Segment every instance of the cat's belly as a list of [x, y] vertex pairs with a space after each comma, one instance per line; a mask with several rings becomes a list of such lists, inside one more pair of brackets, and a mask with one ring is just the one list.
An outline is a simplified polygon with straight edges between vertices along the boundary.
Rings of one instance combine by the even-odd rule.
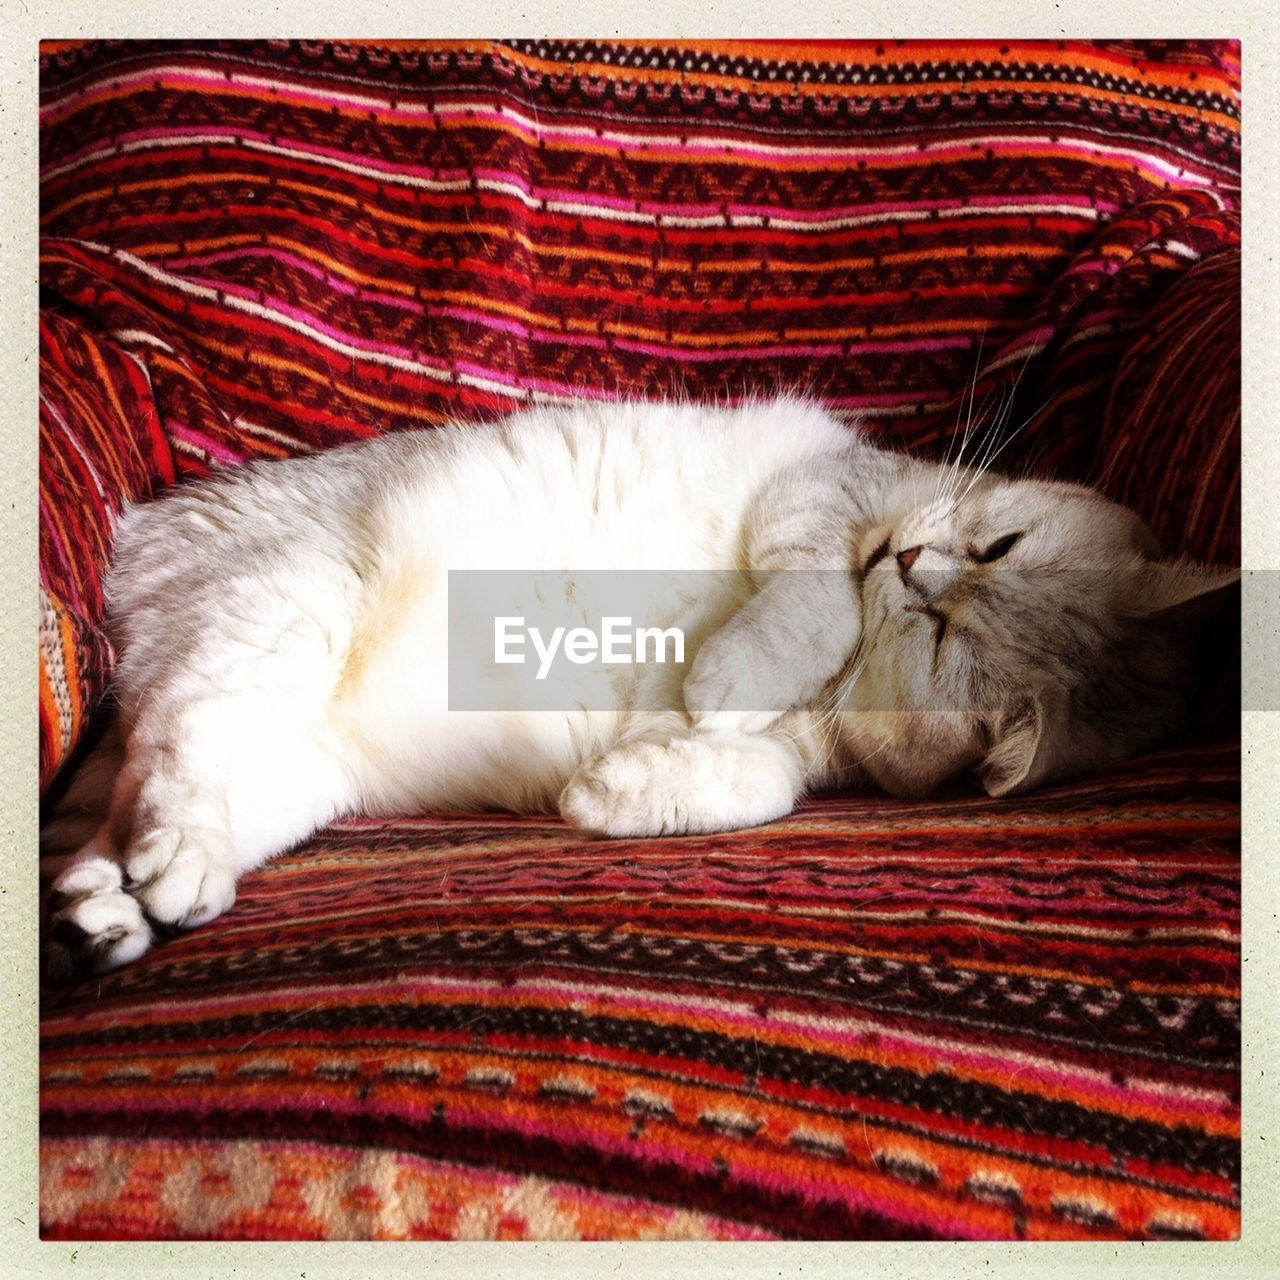
[[[393, 491], [365, 517], [376, 567], [358, 610], [326, 728], [371, 810], [503, 804], [522, 809], [551, 807], [577, 764], [606, 749], [638, 715], [683, 713], [681, 679], [703, 638], [723, 622], [752, 589], [741, 562], [743, 525], [753, 497], [781, 460], [776, 442], [728, 461], [723, 440], [703, 441], [695, 434], [680, 447], [669, 432], [649, 449], [645, 435], [620, 440], [570, 423], [552, 430], [458, 438], [456, 452]], [[539, 656], [530, 635], [523, 638], [523, 663], [498, 661], [494, 650], [497, 619], [522, 619], [531, 628], [550, 597], [560, 597], [559, 623], [599, 635], [607, 616], [657, 630], [680, 629], [685, 662], [569, 663], [559, 649], [553, 679], [538, 680]]]
[[[372, 812], [497, 805], [523, 811], [554, 808], [561, 790], [578, 765], [612, 746], [623, 732], [637, 733], [660, 725], [668, 730], [684, 722], [683, 679], [700, 645], [746, 599], [747, 575], [639, 571], [618, 581], [620, 571], [556, 574], [500, 570], [500, 599], [458, 589], [472, 571], [487, 579], [492, 570], [470, 571], [466, 556], [449, 568], [426, 556], [414, 570], [399, 574], [375, 600], [349, 651], [323, 731], [332, 749], [358, 779], [362, 806]], [[555, 584], [573, 601], [554, 612], [561, 630], [606, 635], [594, 661], [570, 661], [565, 634], [556, 639], [550, 623], [537, 627], [543, 602]], [[627, 618], [663, 634], [662, 644], [622, 633], [609, 645], [605, 619], [618, 623], [624, 606]], [[539, 633], [535, 644], [513, 624], [517, 618]], [[501, 618], [509, 631], [505, 647], [495, 625]], [[592, 585], [609, 588], [601, 601]]]

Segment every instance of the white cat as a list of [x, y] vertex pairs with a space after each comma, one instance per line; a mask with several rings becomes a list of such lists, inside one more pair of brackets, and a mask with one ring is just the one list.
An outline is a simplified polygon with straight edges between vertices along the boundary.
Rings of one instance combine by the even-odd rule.
[[[1189, 673], [1162, 614], [1225, 583], [1221, 572], [1164, 565], [1139, 518], [1080, 486], [999, 478], [882, 451], [809, 402], [782, 399], [729, 408], [644, 403], [537, 409], [494, 424], [400, 434], [302, 459], [253, 464], [124, 512], [106, 585], [119, 724], [79, 773], [46, 833], [45, 971], [54, 977], [118, 966], [145, 952], [158, 932], [208, 921], [232, 905], [237, 877], [339, 816], [474, 807], [559, 811], [575, 828], [614, 837], [710, 832], [764, 823], [790, 812], [804, 790], [871, 783], [898, 794], [923, 794], [966, 774], [995, 796], [1117, 760], [1158, 740], [1183, 716]], [[500, 710], [449, 710], [449, 571], [555, 570], [574, 616], [600, 618], [584, 587], [598, 570], [637, 572], [636, 615], [689, 638], [692, 669], [650, 661], [611, 674], [612, 704], [557, 711], [526, 709], [533, 671], [491, 663]], [[726, 570], [717, 589], [691, 593], [682, 572]], [[525, 601], [512, 601], [512, 617], [538, 605], [532, 572]]]

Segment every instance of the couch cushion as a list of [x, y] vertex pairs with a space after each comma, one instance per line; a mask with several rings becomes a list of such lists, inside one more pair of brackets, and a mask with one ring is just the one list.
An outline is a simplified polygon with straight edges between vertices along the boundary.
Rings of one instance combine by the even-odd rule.
[[[1189, 265], [1238, 237], [1239, 140], [1234, 45], [1221, 42], [644, 46], [469, 42], [448, 44], [51, 42], [42, 69], [42, 294], [49, 307], [141, 364], [173, 462], [152, 471], [151, 486], [251, 457], [300, 452], [383, 431], [499, 412], [543, 396], [730, 396], [779, 388], [809, 390], [891, 442], [943, 453], [972, 401], [989, 418], [1004, 404], [1001, 462], [1088, 478], [1096, 467], [1111, 377], [1149, 311]], [[109, 664], [92, 598], [102, 550], [98, 534], [74, 573], [84, 579], [80, 601], [54, 590], [47, 607], [43, 780], [78, 738], [78, 712], [101, 697]], [[1107, 454], [1120, 486], [1147, 472], [1124, 450]]]
[[51, 308], [42, 312], [40, 323], [39, 510], [39, 663], [40, 783], [47, 787], [61, 762], [78, 741], [103, 692], [113, 660], [104, 631], [101, 581], [118, 512], [125, 501], [142, 498], [173, 479], [174, 468], [168, 443], [160, 428], [146, 367], [111, 342], [92, 335], [74, 319]]

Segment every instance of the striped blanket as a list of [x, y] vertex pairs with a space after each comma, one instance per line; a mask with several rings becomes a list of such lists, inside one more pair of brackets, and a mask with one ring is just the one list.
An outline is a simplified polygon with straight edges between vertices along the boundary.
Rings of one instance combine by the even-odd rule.
[[[1239, 65], [1234, 43], [262, 43], [46, 42], [41, 61], [40, 763], [51, 797], [95, 725], [111, 668], [99, 584], [119, 506], [218, 467], [570, 396], [728, 398], [781, 388], [806, 390], [887, 442], [941, 457], [975, 413], [1009, 468], [1091, 481], [1142, 512], [1171, 551], [1225, 563], [1239, 556]], [[1239, 761], [1230, 634], [1219, 640], [1216, 695], [1180, 740], [1126, 768], [1009, 802], [961, 797], [922, 805], [845, 794], [812, 799], [791, 820], [734, 836], [590, 843], [552, 820], [455, 813], [341, 822], [245, 879], [234, 911], [106, 978], [42, 993], [41, 1218], [47, 1238], [1231, 1238], [1239, 1232]]]

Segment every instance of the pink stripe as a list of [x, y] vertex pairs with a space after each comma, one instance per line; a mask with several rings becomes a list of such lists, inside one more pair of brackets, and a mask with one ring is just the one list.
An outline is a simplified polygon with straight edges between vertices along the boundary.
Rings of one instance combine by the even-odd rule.
[[[537, 329], [522, 323], [458, 306], [430, 307], [430, 313], [480, 325], [490, 330], [507, 332], [524, 339], [598, 349], [616, 349], [675, 358], [685, 362], [711, 362], [721, 360], [889, 353], [966, 349], [972, 344], [964, 337], [892, 342], [824, 343], [800, 343], [757, 347], [739, 346], [709, 351], [691, 350], [676, 344], [665, 344], [618, 337], [609, 340], [592, 335], [577, 335]], [[251, 301], [281, 317], [285, 317], [341, 343], [369, 353], [392, 356], [414, 364], [441, 369], [456, 368], [487, 380], [508, 381], [501, 373], [461, 360], [448, 364], [427, 359], [422, 352], [388, 344], [374, 344], [328, 324], [319, 317], [275, 298], [259, 302], [259, 292], [235, 283], [187, 275], [186, 283]], [[524, 377], [512, 385], [535, 388], [557, 394], [577, 392], [579, 388]], [[418, 315], [428, 310], [419, 304], [389, 297], [385, 299]], [[257, 250], [266, 256], [275, 256], [269, 250]], [[346, 286], [346, 292], [357, 292], [352, 286]], [[172, 270], [172, 264], [165, 262], [165, 270]]]
[[[773, 1174], [735, 1162], [734, 1180], [794, 1195], [802, 1187], [806, 1204], [829, 1199], [899, 1220], [911, 1213], [902, 1203], [852, 1182], [811, 1176]], [[446, 1122], [491, 1131], [497, 1126], [530, 1138], [548, 1137], [567, 1148], [582, 1142], [584, 1135], [580, 1127], [566, 1124], [538, 1123], [510, 1113], [496, 1118], [490, 1113], [469, 1110], [463, 1103], [446, 1104]], [[705, 1175], [716, 1170], [712, 1157], [694, 1155], [687, 1149], [660, 1140], [652, 1127], [646, 1130], [644, 1147], [648, 1158]], [[636, 1152], [636, 1140], [608, 1137], [597, 1130], [590, 1135], [592, 1148], [634, 1160]], [[929, 1210], [930, 1224], [957, 1235], [972, 1235], [973, 1223], [946, 1214], [935, 1201]], [[432, 1107], [413, 1108], [424, 1121], [433, 1115]], [[359, 1114], [359, 1104], [353, 1101], [343, 1108]], [[863, 1169], [849, 1167], [850, 1176], [864, 1176]]]
[[[690, 350], [677, 344], [663, 344], [618, 337], [607, 339], [594, 335], [564, 333], [558, 330], [545, 329], [460, 306], [431, 306], [430, 315], [448, 317], [496, 331], [507, 332], [524, 339], [598, 349], [618, 349], [699, 361], [784, 356], [913, 352], [968, 348], [970, 341], [963, 337], [907, 341], [842, 343], [779, 345], [767, 347], [742, 346], [708, 351]], [[254, 256], [289, 262], [351, 297], [361, 293], [414, 314], [426, 314], [428, 309], [417, 302], [380, 291], [355, 286], [333, 277], [294, 253], [253, 246]], [[352, 334], [326, 325], [316, 316], [273, 298], [259, 304], [349, 345], [426, 364], [420, 353], [397, 347], [364, 343]], [[205, 277], [187, 276], [188, 282], [258, 302], [260, 292], [238, 284]], [[163, 261], [166, 271], [243, 256], [243, 251], [230, 251]], [[472, 364], [469, 370], [487, 378], [497, 375]]]
[[[613, 197], [582, 190], [570, 190], [533, 186], [520, 174], [497, 169], [433, 170], [433, 177], [439, 181], [468, 182], [473, 176], [491, 183], [515, 186], [532, 200], [558, 204], [592, 207], [627, 213], [638, 212], [656, 218], [715, 218], [726, 222], [735, 217], [772, 218], [823, 223], [896, 211], [892, 205], [835, 206], [818, 211], [774, 205], [751, 205], [716, 203], [674, 205], [661, 201]], [[940, 205], [924, 204], [923, 209], [950, 207], [945, 203]], [[1033, 203], [1043, 203], [1047, 197], [1037, 196]], [[1027, 216], [1010, 212], [1011, 219]], [[719, 229], [711, 226], [708, 231]]]
[[[260, 302], [261, 292], [235, 283], [192, 276], [175, 276], [171, 283], [180, 290], [184, 285], [214, 291], [250, 302], [269, 314], [265, 318], [269, 321], [273, 316], [292, 320], [305, 329], [321, 334], [340, 344], [353, 347], [372, 356], [377, 355], [389, 356], [409, 363], [427, 365], [420, 353], [396, 345], [369, 343], [351, 333], [328, 324], [317, 315], [302, 310], [273, 297]], [[306, 341], [311, 335], [289, 329], [290, 341]]]
[[[78, 590], [76, 572], [73, 568], [62, 540], [55, 532], [57, 525], [48, 513], [49, 505], [42, 491], [38, 500], [39, 513], [39, 527], [45, 531], [48, 546], [55, 552], [60, 566], [63, 572], [63, 579], [67, 592], [72, 597], [68, 602], [75, 612], [87, 620], [90, 612]], [[53, 593], [46, 575], [42, 572], [40, 576], [43, 583]]]
[[1118, 271], [1129, 259], [1128, 257], [1108, 256], [1104, 258], [1090, 257], [1071, 264], [1063, 271], [1062, 276], [1095, 274], [1109, 276]]
[[[1141, 1101], [1177, 1117], [1188, 1112], [1204, 1116], [1231, 1115], [1234, 1106], [1226, 1099], [1193, 1098], [1178, 1094], [1174, 1097], [1135, 1081], [1121, 1090], [1109, 1082], [1063, 1066], [1051, 1067], [1020, 1058], [1014, 1063], [1008, 1055], [992, 1055], [962, 1045], [932, 1043], [878, 1026], [863, 1030], [843, 1030], [816, 1023], [793, 1021], [774, 1015], [793, 1034], [803, 1034], [824, 1045], [833, 1044], [865, 1051], [869, 1039], [875, 1046], [966, 1065], [972, 1070], [995, 1070], [1007, 1076], [1012, 1069], [1020, 1078], [1031, 1078], [1044, 1084], [1068, 1086], [1081, 1093], [1124, 1103]], [[623, 990], [604, 997], [610, 1007], [685, 1018], [698, 1007], [687, 995], [669, 1001], [653, 996], [630, 996]], [[556, 984], [519, 983], [521, 997], [535, 996], [554, 1003], [583, 999], [583, 993]], [[733, 1025], [747, 1032], [769, 1027], [769, 1019], [737, 1013], [717, 1005], [712, 1012], [718, 1025]], [[478, 985], [461, 989], [472, 996], [492, 995], [493, 988]], [[1123, 1105], [1115, 1110], [1123, 1115]], [[457, 990], [451, 983], [447, 990]]]
[[[226, 90], [240, 87], [250, 92], [261, 91], [262, 81], [270, 81], [273, 94], [281, 100], [356, 111], [365, 110], [405, 120], [423, 120], [429, 115], [437, 117], [459, 116], [482, 123], [523, 126], [532, 140], [538, 136], [538, 121], [513, 120], [512, 114], [481, 104], [444, 104], [425, 111], [393, 106], [390, 93], [362, 92], [354, 87], [345, 92], [324, 93], [311, 83], [303, 83], [280, 76], [272, 77], [268, 69], [234, 70], [227, 73], [175, 63], [145, 69], [113, 79], [111, 89], [145, 87], [160, 78], [175, 86], [206, 93], [211, 85]], [[675, 145], [621, 132], [616, 135], [617, 148], [644, 150], [656, 147], [676, 149], [686, 154], [722, 155], [723, 147], [710, 142], [678, 142], [678, 132], [687, 131], [687, 125], [669, 126]], [[598, 145], [602, 137], [589, 129], [555, 128], [554, 135], [576, 145]], [[756, 162], [770, 159], [785, 146], [781, 141], [772, 146], [740, 144], [734, 150]], [[793, 153], [803, 160], [817, 159], [838, 163], [841, 157], [830, 150], [810, 150]], [[878, 147], [872, 154], [889, 157], [917, 155], [915, 146]], [[930, 154], [967, 154], [971, 149], [969, 140], [932, 150]], [[105, 89], [77, 94], [81, 103], [103, 96]], [[62, 107], [69, 98], [65, 97], [44, 108], [46, 115]], [[1000, 145], [1004, 140], [981, 136], [983, 146]], [[1060, 136], [1052, 142], [1040, 144], [1066, 151]], [[1075, 149], [1087, 154], [1097, 151], [1083, 142]], [[744, 130], [736, 127], [729, 136], [741, 139]], [[1025, 139], [1015, 138], [1005, 145], [1025, 145]], [[661, 132], [664, 126], [654, 123], [649, 131]], [[486, 98], [500, 98], [502, 94], [489, 93]], [[706, 126], [705, 132], [714, 132], [714, 126]], [[614, 144], [615, 135], [604, 135]]]
[[[1007, 1055], [993, 1055], [953, 1043], [932, 1043], [878, 1026], [863, 1031], [839, 1030], [826, 1025], [792, 1022], [774, 1014], [790, 1030], [815, 1037], [822, 1045], [833, 1044], [865, 1052], [869, 1040], [876, 1048], [930, 1057], [937, 1063], [946, 1062], [962, 1064], [973, 1070], [997, 1071], [1006, 1077], [1015, 1072], [1018, 1080], [1031, 1079], [1044, 1084], [1068, 1087], [1075, 1093], [1121, 1103], [1115, 1113], [1125, 1114], [1125, 1104], [1142, 1101], [1175, 1117], [1189, 1113], [1204, 1116], [1220, 1116], [1234, 1114], [1230, 1101], [1188, 1097], [1178, 1094], [1174, 1098], [1134, 1080], [1122, 1090], [1105, 1080], [1061, 1066], [1054, 1068]], [[692, 1006], [686, 996], [675, 1002], [626, 996], [623, 992], [611, 995], [608, 1003], [627, 1009], [642, 1010], [652, 1014], [685, 1015]], [[745, 1030], [765, 1029], [770, 1019], [737, 1014], [719, 1007], [713, 1011], [717, 1025], [734, 1025]], [[521, 985], [522, 992], [535, 992], [537, 987]]]
[[184, 424], [170, 420], [165, 422], [164, 427], [166, 434], [176, 439], [184, 440], [224, 462], [231, 464], [240, 464], [243, 460], [242, 456], [202, 433]]
[[[253, 244], [247, 244], [241, 247], [186, 257], [161, 259], [161, 264], [168, 270], [176, 272], [194, 266], [207, 266], [248, 256], [283, 262], [310, 275], [332, 289], [348, 296], [362, 296], [416, 314], [423, 314], [424, 307], [412, 299], [367, 286], [357, 286], [337, 275], [331, 275], [314, 262], [290, 251]], [[256, 291], [234, 284], [207, 278], [189, 277], [207, 286], [254, 300], [259, 296]]]
[[[428, 978], [404, 985], [403, 995], [447, 996], [484, 1000], [498, 993], [522, 1003], [534, 999], [561, 1006], [580, 1001], [603, 1003], [619, 1011], [686, 1018], [700, 1012], [714, 1017], [718, 1023], [750, 1031], [768, 1028], [770, 1019], [739, 1012], [721, 1003], [702, 1005], [684, 993], [677, 999], [665, 999], [655, 991], [640, 995], [618, 990], [605, 991], [552, 981], [522, 980], [513, 989], [476, 981], [433, 981]], [[793, 1019], [775, 1013], [774, 1020], [790, 1034], [803, 1034], [819, 1044], [866, 1052], [870, 1038], [876, 1047], [963, 1064], [973, 1070], [1009, 1072], [1012, 1062], [1007, 1054], [987, 1054], [977, 1047], [908, 1035], [878, 1023], [861, 1028], [841, 1028], [824, 1021]], [[1013, 1065], [1019, 1076], [1048, 1085], [1062, 1085], [1084, 1094], [1121, 1103], [1143, 1102], [1174, 1115], [1220, 1116], [1232, 1113], [1232, 1106], [1226, 1098], [1196, 1097], [1178, 1090], [1171, 1095], [1133, 1077], [1123, 1090], [1086, 1072], [1029, 1058], [1019, 1058]], [[222, 1016], [242, 1002], [233, 999], [184, 1002], [180, 1006], [183, 1017], [196, 1019]], [[269, 993], [267, 998], [253, 1001], [254, 1008], [285, 1010], [295, 1007], [302, 996], [322, 997], [333, 988], [320, 987], [301, 992]], [[378, 987], [342, 987], [339, 1004], [353, 1003], [377, 997]], [[99, 1020], [90, 1013], [77, 1015], [76, 1026], [86, 1031]], [[118, 1009], [102, 1016], [109, 1021], [124, 1015]]]
[[[465, 877], [474, 904], [524, 903], [563, 895], [563, 882], [510, 861], [482, 866], [463, 860], [451, 861], [454, 875]], [[874, 872], [842, 899], [848, 911], [892, 923], [937, 900], [927, 884], [913, 887]], [[1006, 925], [1014, 934], [1022, 931], [1014, 917], [1035, 900], [1042, 911], [1053, 908], [1061, 898], [1047, 894], [1037, 900], [1007, 890], [1001, 881], [956, 890], [950, 898], [951, 912], [984, 917], [995, 929]], [[673, 869], [660, 876], [663, 886], [680, 894], [689, 909], [705, 904], [756, 907], [752, 883], [739, 888], [690, 869]], [[1071, 902], [1071, 918], [1095, 938], [1099, 935], [1128, 936], [1135, 924], [1130, 914], [1112, 923], [1115, 905], [1098, 886], [1091, 891], [1079, 883]], [[622, 892], [652, 890], [657, 875], [632, 874], [615, 866], [598, 869], [589, 891], [574, 892], [567, 900], [585, 905]], [[814, 905], [825, 907], [831, 900], [802, 876], [781, 870], [770, 884], [771, 901], [801, 910]], [[1181, 903], [1163, 899], [1160, 917], [1199, 923], [1205, 917], [1203, 896], [1194, 885], [1187, 885]], [[281, 882], [268, 897], [296, 894], [316, 873], [301, 867], [292, 873], [281, 872], [271, 878]], [[329, 916], [332, 906], [323, 900], [316, 903], [314, 915]], [[349, 899], [349, 914], [361, 910], [361, 899]], [[309, 914], [305, 900], [297, 903], [295, 909], [301, 915]], [[963, 922], [940, 918], [939, 927]], [[887, 892], [892, 894], [892, 905], [881, 905]], [[1201, 935], [1222, 939], [1221, 931]]]

